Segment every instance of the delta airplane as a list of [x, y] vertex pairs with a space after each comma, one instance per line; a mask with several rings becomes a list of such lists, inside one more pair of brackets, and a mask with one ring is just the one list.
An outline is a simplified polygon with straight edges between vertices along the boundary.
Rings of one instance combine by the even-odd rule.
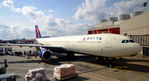
[[46, 38], [42, 38], [41, 34], [40, 33], [39, 29], [37, 25], [35, 25], [36, 36], [36, 40], [38, 44], [2, 44], [0, 45], [17, 46], [25, 46], [34, 47], [45, 48], [39, 50], [38, 55], [44, 60], [49, 60], [51, 57], [53, 52], [63, 52], [67, 53], [68, 56], [73, 56], [75, 52], [76, 53], [88, 54], [98, 56], [114, 58], [117, 57], [121, 57], [134, 55], [141, 50], [141, 46], [137, 43], [136, 43], [130, 38], [129, 37], [115, 34], [96, 34], [86, 35], [70, 36], [56, 37]]

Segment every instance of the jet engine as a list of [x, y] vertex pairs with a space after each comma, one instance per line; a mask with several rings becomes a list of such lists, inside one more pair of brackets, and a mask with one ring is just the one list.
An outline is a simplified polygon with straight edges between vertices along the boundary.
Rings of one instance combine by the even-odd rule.
[[41, 59], [42, 58], [44, 60], [49, 60], [51, 58], [52, 54], [52, 52], [48, 50], [44, 49], [42, 49], [38, 51], [38, 53]]

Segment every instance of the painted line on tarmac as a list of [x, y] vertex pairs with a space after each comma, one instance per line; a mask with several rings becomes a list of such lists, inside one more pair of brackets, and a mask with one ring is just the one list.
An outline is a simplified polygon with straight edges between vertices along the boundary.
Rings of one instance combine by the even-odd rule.
[[10, 68], [15, 69], [19, 69], [17, 68], [22, 69], [35, 69], [33, 68], [28, 68], [16, 67], [10, 67], [7, 69], [12, 69]]
[[18, 73], [22, 71], [22, 69], [20, 70], [15, 71], [15, 73]]
[[121, 70], [127, 72], [131, 72], [133, 71], [127, 70]]
[[78, 73], [83, 74], [87, 76], [95, 79], [99, 81], [105, 81], [105, 80], [98, 78], [94, 76], [90, 75], [86, 73], [84, 73], [80, 71], [77, 70]]

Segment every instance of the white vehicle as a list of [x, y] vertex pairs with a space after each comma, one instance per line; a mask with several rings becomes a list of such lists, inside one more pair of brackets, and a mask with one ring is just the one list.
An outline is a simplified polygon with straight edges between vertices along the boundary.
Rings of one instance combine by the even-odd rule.
[[38, 55], [44, 60], [49, 60], [51, 57], [53, 52], [66, 52], [68, 56], [73, 56], [75, 52], [76, 53], [80, 53], [93, 55], [105, 57], [121, 57], [134, 55], [141, 50], [141, 48], [139, 44], [134, 42], [131, 38], [125, 36], [114, 34], [96, 34], [86, 35], [70, 36], [56, 37], [46, 38], [42, 38], [42, 37], [39, 30], [38, 26], [36, 24], [35, 28], [36, 32], [36, 40], [38, 44], [6, 44], [4, 45], [15, 46], [22, 46], [37, 47], [45, 48], [39, 50]]
[[9, 55], [13, 55], [12, 50], [12, 48], [5, 48], [5, 54]]

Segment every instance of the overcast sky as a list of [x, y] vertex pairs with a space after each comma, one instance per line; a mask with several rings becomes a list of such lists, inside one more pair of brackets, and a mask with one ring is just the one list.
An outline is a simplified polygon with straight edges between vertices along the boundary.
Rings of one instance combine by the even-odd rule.
[[[117, 16], [120, 14], [125, 13], [129, 13], [135, 11], [145, 11], [149, 10], [149, 4], [149, 0], [0, 0], [0, 39], [13, 39], [20, 38], [35, 38], [35, 30], [34, 26], [38, 24], [42, 36], [55, 36], [74, 35], [87, 34], [88, 27], [89, 28], [93, 28], [95, 24], [99, 23], [99, 20], [113, 16]], [[147, 2], [148, 4], [146, 7], [142, 7], [144, 2]]]

